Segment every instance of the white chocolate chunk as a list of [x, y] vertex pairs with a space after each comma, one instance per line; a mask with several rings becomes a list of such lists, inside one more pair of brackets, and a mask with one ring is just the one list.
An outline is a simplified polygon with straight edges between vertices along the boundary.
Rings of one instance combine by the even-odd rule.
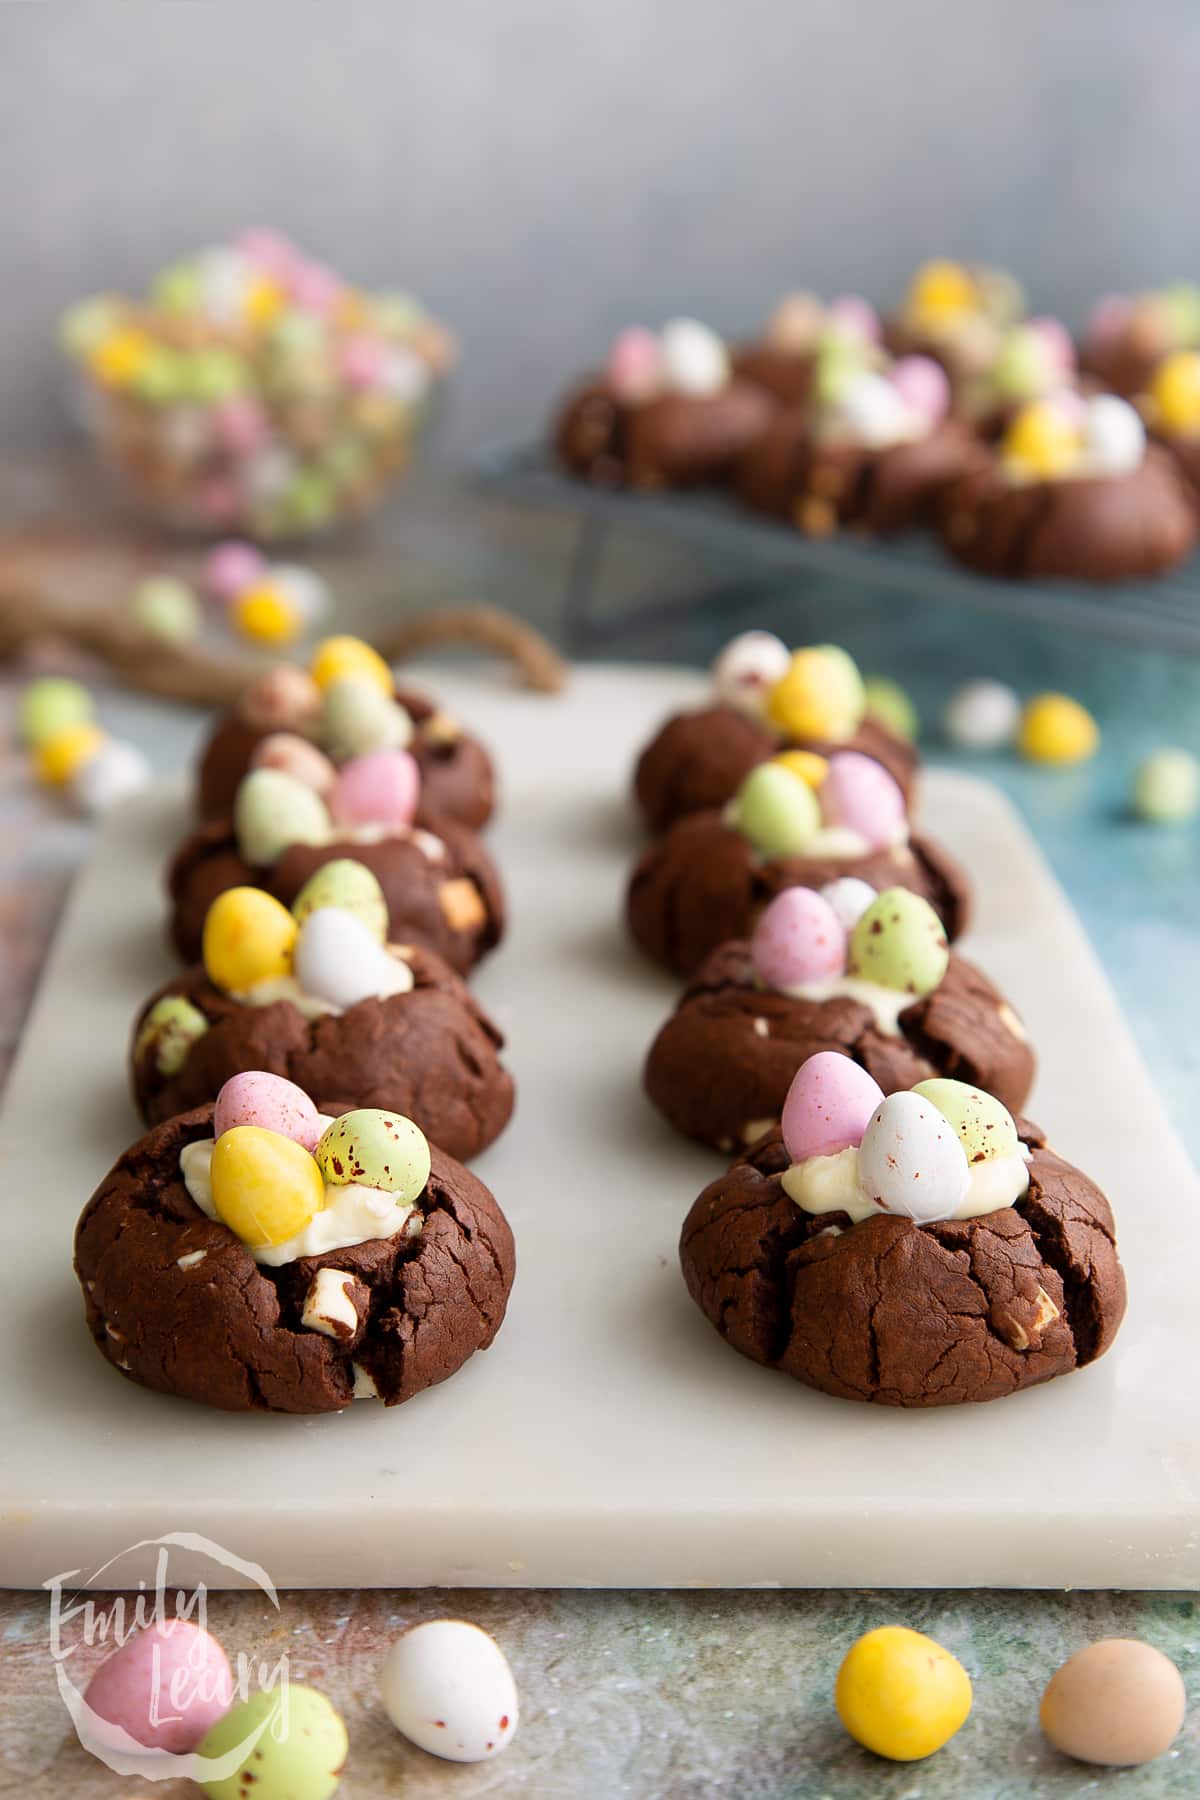
[[184, 1255], [177, 1259], [177, 1267], [184, 1270], [190, 1269], [199, 1265], [205, 1259], [207, 1252], [204, 1248]]
[[378, 1398], [378, 1391], [374, 1381], [368, 1372], [356, 1363], [352, 1365], [354, 1377], [352, 1396], [353, 1400], [361, 1400]]
[[347, 1290], [354, 1280], [352, 1273], [327, 1267], [318, 1270], [306, 1296], [302, 1312], [302, 1322], [305, 1327], [336, 1339], [353, 1337], [358, 1329], [359, 1319], [353, 1300]]

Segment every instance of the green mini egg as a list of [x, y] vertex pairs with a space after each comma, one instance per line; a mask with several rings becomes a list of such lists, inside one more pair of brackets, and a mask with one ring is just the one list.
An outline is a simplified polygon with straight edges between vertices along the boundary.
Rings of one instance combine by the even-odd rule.
[[228, 399], [245, 391], [250, 384], [250, 375], [244, 359], [235, 352], [223, 346], [214, 345], [194, 351], [188, 360], [187, 380], [190, 397], [201, 403], [213, 403]]
[[1037, 331], [1018, 325], [1006, 335], [997, 354], [991, 373], [991, 381], [995, 394], [1002, 400], [1016, 401], [1041, 394], [1049, 384], [1050, 371], [1045, 341]]
[[280, 771], [264, 767], [252, 771], [240, 782], [235, 801], [234, 822], [239, 851], [248, 863], [260, 867], [272, 865], [291, 844], [301, 843], [319, 845], [328, 842], [332, 833], [331, 817], [322, 799], [310, 786]]
[[904, 888], [896, 887], [881, 891], [857, 920], [850, 938], [847, 973], [892, 989], [922, 997], [932, 992], [940, 983], [948, 967], [949, 953], [944, 927], [928, 901]]
[[180, 1072], [194, 1043], [209, 1030], [208, 1021], [194, 1005], [182, 996], [168, 995], [156, 1001], [144, 1018], [135, 1039], [134, 1055], [138, 1063], [152, 1050], [155, 1069], [162, 1076], [172, 1078]]
[[1134, 809], [1139, 816], [1153, 823], [1164, 824], [1182, 823], [1192, 819], [1200, 808], [1200, 763], [1187, 750], [1163, 747], [1141, 760], [1135, 774], [1133, 797]]
[[205, 1735], [196, 1754], [206, 1762], [216, 1762], [245, 1748], [245, 1755], [230, 1774], [213, 1779], [196, 1778], [211, 1800], [328, 1800], [337, 1790], [350, 1743], [342, 1718], [324, 1695], [309, 1687], [289, 1683], [287, 1688], [260, 1692], [233, 1706]]
[[919, 737], [920, 723], [918, 712], [908, 693], [895, 681], [882, 677], [871, 677], [864, 684], [864, 695], [866, 711], [896, 735], [911, 743]]
[[829, 673], [829, 679], [835, 690], [839, 709], [860, 719], [866, 708], [866, 686], [855, 659], [840, 645], [824, 643], [813, 646], [825, 660]]
[[335, 1186], [357, 1183], [396, 1194], [398, 1204], [411, 1204], [419, 1197], [429, 1179], [431, 1163], [428, 1141], [418, 1127], [402, 1115], [377, 1109], [358, 1109], [343, 1115], [327, 1128], [314, 1153], [326, 1182]]
[[56, 677], [43, 677], [32, 682], [23, 692], [18, 710], [18, 724], [22, 738], [30, 748], [35, 748], [59, 733], [91, 722], [94, 714], [93, 700], [86, 687], [74, 680]]
[[316, 528], [328, 522], [336, 508], [336, 496], [332, 484], [316, 465], [299, 469], [284, 493], [283, 503], [287, 518], [298, 530]]
[[1170, 284], [1164, 289], [1161, 296], [1176, 341], [1183, 346], [1195, 345], [1200, 339], [1200, 287], [1188, 281], [1178, 281]]
[[835, 331], [823, 333], [818, 343], [814, 376], [814, 392], [818, 405], [828, 406], [836, 404], [849, 382], [870, 366], [869, 356], [860, 341], [846, 338]]
[[293, 903], [291, 910], [297, 922], [302, 924], [311, 913], [328, 908], [336, 908], [352, 914], [361, 921], [381, 944], [386, 943], [389, 918], [387, 903], [382, 888], [372, 871], [363, 864], [350, 858], [338, 858], [320, 867], [303, 887]]
[[356, 675], [346, 675], [331, 682], [325, 690], [319, 730], [324, 747], [337, 762], [377, 750], [406, 748], [412, 736], [411, 720], [406, 712], [382, 691], [378, 683]]
[[142, 629], [171, 645], [184, 645], [197, 637], [201, 624], [201, 607], [193, 591], [183, 580], [165, 575], [147, 577], [135, 588], [130, 605], [131, 616]]
[[913, 1091], [928, 1100], [947, 1120], [958, 1134], [969, 1164], [1018, 1154], [1020, 1147], [1016, 1125], [1009, 1111], [993, 1096], [966, 1083], [944, 1078], [933, 1078], [917, 1084]]
[[766, 762], [753, 769], [741, 784], [735, 800], [733, 816], [736, 826], [749, 840], [756, 852], [766, 858], [801, 854], [821, 827], [820, 803], [809, 784], [780, 763]]
[[201, 277], [195, 261], [187, 260], [170, 265], [159, 272], [152, 284], [151, 295], [154, 305], [168, 313], [181, 316], [197, 313], [201, 303]]
[[175, 351], [161, 345], [152, 345], [132, 377], [131, 389], [141, 399], [155, 406], [167, 405], [186, 396], [186, 360]]

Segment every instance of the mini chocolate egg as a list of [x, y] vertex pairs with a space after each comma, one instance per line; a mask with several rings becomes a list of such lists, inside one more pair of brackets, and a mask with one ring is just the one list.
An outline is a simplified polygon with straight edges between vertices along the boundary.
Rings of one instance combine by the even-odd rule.
[[1115, 395], [1095, 395], [1088, 400], [1084, 422], [1084, 451], [1091, 472], [1111, 476], [1130, 473], [1141, 465], [1146, 451], [1146, 432], [1139, 413], [1129, 402]]
[[881, 1101], [864, 1131], [859, 1148], [859, 1184], [863, 1194], [885, 1210], [924, 1224], [952, 1217], [968, 1192], [970, 1177], [965, 1151], [953, 1126], [933, 1103], [912, 1092], [900, 1091]]
[[677, 318], [669, 322], [662, 330], [659, 343], [664, 380], [667, 386], [676, 393], [697, 397], [709, 396], [720, 391], [729, 381], [731, 369], [728, 352], [721, 338], [707, 326], [691, 318]]
[[90, 725], [93, 719], [94, 706], [91, 694], [81, 683], [66, 678], [44, 677], [31, 682], [23, 691], [18, 710], [18, 729], [27, 746], [35, 750], [49, 739], [72, 728]]
[[296, 920], [282, 903], [261, 889], [242, 886], [224, 890], [210, 905], [205, 918], [202, 937], [202, 957], [206, 973], [214, 985], [229, 993], [244, 993], [261, 982], [284, 977], [292, 972], [293, 952], [299, 930]]
[[399, 1637], [384, 1662], [380, 1682], [383, 1705], [395, 1728], [421, 1748], [444, 1759], [465, 1763], [484, 1761], [506, 1747], [515, 1733], [519, 1717], [517, 1689], [509, 1664], [493, 1638], [477, 1626], [461, 1620], [441, 1619], [412, 1626]]
[[947, 1078], [932, 1078], [915, 1084], [911, 1091], [930, 1101], [957, 1131], [969, 1164], [1020, 1154], [1020, 1142], [1014, 1119], [1002, 1103], [986, 1092], [967, 1083]]
[[375, 751], [353, 758], [339, 770], [329, 797], [329, 807], [333, 818], [341, 827], [374, 824], [400, 830], [411, 825], [416, 813], [420, 792], [420, 770], [415, 760], [405, 749]]
[[93, 1713], [147, 1748], [182, 1756], [194, 1750], [217, 1720], [225, 1715], [233, 1699], [233, 1679], [229, 1661], [221, 1645], [206, 1631], [187, 1620], [178, 1618], [153, 1623], [132, 1635], [109, 1656], [91, 1678], [83, 1698]]
[[324, 908], [335, 908], [355, 916], [368, 930], [378, 944], [386, 943], [389, 918], [386, 900], [378, 880], [369, 868], [351, 858], [337, 858], [321, 866], [305, 884], [292, 904], [292, 914], [301, 926], [311, 914]]
[[389, 696], [382, 693], [376, 683], [361, 675], [348, 675], [334, 680], [326, 687], [319, 729], [321, 737], [331, 756], [339, 762], [374, 751], [407, 748], [414, 732], [408, 712]]
[[263, 867], [273, 864], [289, 846], [297, 843], [319, 845], [329, 841], [331, 834], [330, 812], [321, 797], [307, 784], [273, 768], [258, 768], [247, 774], [239, 785], [234, 803], [234, 825], [240, 854], [252, 865]]
[[67, 787], [89, 759], [95, 756], [107, 741], [105, 732], [95, 723], [79, 723], [62, 729], [41, 740], [34, 751], [34, 768], [38, 779], [50, 786]]
[[1028, 760], [1052, 765], [1065, 766], [1088, 760], [1098, 748], [1100, 734], [1096, 722], [1081, 704], [1068, 696], [1056, 693], [1044, 693], [1027, 702], [1022, 714], [1018, 736], [1018, 748]]
[[317, 1163], [326, 1180], [333, 1185], [359, 1183], [398, 1195], [398, 1204], [415, 1203], [429, 1179], [431, 1163], [428, 1141], [414, 1123], [400, 1114], [376, 1109], [358, 1109], [340, 1116], [326, 1130], [315, 1151]]
[[1075, 1653], [1056, 1671], [1044, 1691], [1039, 1710], [1041, 1729], [1057, 1750], [1080, 1761], [1107, 1767], [1134, 1767], [1148, 1762], [1168, 1751], [1184, 1723], [1187, 1696], [1178, 1667], [1157, 1648], [1136, 1639], [1111, 1638], [1098, 1641]]
[[362, 676], [374, 682], [389, 699], [394, 693], [394, 683], [391, 671], [384, 659], [369, 645], [360, 639], [344, 635], [327, 638], [316, 646], [308, 671], [319, 688], [324, 689], [341, 677], [351, 675]]
[[297, 1236], [325, 1204], [325, 1186], [320, 1169], [312, 1154], [290, 1136], [252, 1125], [236, 1125], [225, 1131], [214, 1143], [210, 1168], [212, 1202], [221, 1220], [251, 1249], [277, 1246]]
[[754, 929], [751, 941], [751, 958], [757, 980], [766, 988], [783, 990], [823, 981], [840, 974], [845, 965], [846, 933], [829, 902], [811, 888], [795, 887], [780, 892], [762, 913]]
[[199, 1785], [210, 1800], [300, 1800], [329, 1800], [338, 1788], [350, 1743], [344, 1722], [329, 1700], [315, 1689], [292, 1682], [284, 1693], [278, 1688], [256, 1693], [233, 1707], [207, 1734], [199, 1746], [199, 1755], [215, 1764], [245, 1747], [245, 1754], [233, 1773], [215, 1780], [198, 1776]]
[[842, 1662], [836, 1681], [835, 1702], [839, 1718], [849, 1734], [869, 1751], [894, 1761], [909, 1762], [930, 1756], [952, 1738], [969, 1716], [973, 1694], [968, 1674], [958, 1661], [932, 1638], [905, 1627], [887, 1626], [868, 1632], [855, 1643]]
[[292, 969], [303, 992], [344, 1009], [384, 992], [396, 965], [381, 944], [380, 939], [361, 918], [336, 906], [325, 906], [309, 911], [298, 931]]
[[304, 784], [323, 796], [331, 789], [336, 776], [335, 766], [325, 754], [307, 739], [293, 732], [275, 732], [260, 740], [251, 754], [250, 769], [268, 768], [277, 770]]
[[944, 926], [928, 901], [906, 889], [897, 887], [880, 892], [859, 918], [851, 933], [847, 961], [847, 973], [887, 988], [921, 997], [934, 991], [944, 977], [950, 958]]
[[830, 905], [846, 933], [850, 933], [863, 913], [876, 897], [877, 890], [868, 883], [856, 877], [841, 877], [820, 888], [821, 895]]
[[920, 731], [920, 720], [915, 705], [906, 691], [896, 681], [881, 677], [870, 677], [864, 683], [864, 694], [867, 713], [879, 721], [897, 736], [909, 742], [916, 742]]
[[254, 1126], [290, 1138], [311, 1153], [319, 1140], [324, 1127], [314, 1103], [302, 1089], [282, 1076], [258, 1070], [238, 1073], [224, 1083], [215, 1102], [212, 1123], [214, 1139], [237, 1126]]
[[316, 720], [322, 708], [321, 691], [306, 672], [292, 664], [279, 663], [254, 680], [240, 695], [237, 711], [247, 723], [264, 730], [302, 731]]
[[767, 708], [768, 717], [786, 736], [798, 740], [812, 739], [843, 742], [854, 735], [865, 711], [865, 696], [862, 680], [852, 659], [838, 646], [816, 646], [794, 652], [787, 671], [769, 694]]
[[746, 836], [759, 856], [770, 857], [801, 854], [820, 828], [820, 808], [817, 798], [805, 781], [777, 763], [766, 762], [753, 769], [742, 782], [734, 802], [731, 815], [737, 828]]
[[719, 654], [712, 668], [713, 695], [716, 701], [757, 716], [764, 710], [768, 693], [786, 674], [790, 661], [790, 653], [782, 640], [768, 631], [750, 630], [732, 639]]
[[1135, 773], [1133, 796], [1134, 811], [1142, 818], [1157, 824], [1173, 824], [1190, 821], [1200, 809], [1200, 763], [1188, 751], [1177, 748], [1163, 748], [1152, 753], [1140, 762]]
[[114, 806], [147, 785], [151, 776], [150, 766], [141, 751], [130, 743], [109, 739], [77, 768], [69, 784], [70, 797], [81, 812], [90, 817], [101, 816]]
[[966, 683], [953, 694], [942, 716], [942, 730], [947, 740], [958, 749], [979, 752], [990, 752], [1005, 748], [1014, 741], [1020, 721], [1021, 705], [1019, 698], [1012, 688], [998, 681], [981, 679]]
[[863, 1067], [841, 1053], [831, 1051], [815, 1053], [802, 1064], [792, 1081], [781, 1115], [784, 1144], [793, 1163], [800, 1163], [815, 1157], [831, 1156], [858, 1144], [883, 1095], [880, 1087]]
[[156, 575], [141, 581], [134, 590], [130, 603], [130, 617], [145, 632], [173, 646], [186, 645], [198, 635], [201, 624], [201, 610], [193, 590], [182, 580], [166, 575]]
[[872, 849], [887, 848], [904, 839], [907, 829], [904, 797], [899, 785], [882, 764], [861, 752], [843, 750], [835, 752], [829, 760], [828, 772], [820, 791], [820, 806], [824, 822], [854, 831]]
[[156, 1070], [162, 1077], [173, 1078], [182, 1070], [193, 1044], [209, 1030], [208, 1020], [192, 1003], [182, 996], [168, 995], [155, 1002], [143, 1019], [135, 1038], [134, 1055], [138, 1061], [150, 1053]]

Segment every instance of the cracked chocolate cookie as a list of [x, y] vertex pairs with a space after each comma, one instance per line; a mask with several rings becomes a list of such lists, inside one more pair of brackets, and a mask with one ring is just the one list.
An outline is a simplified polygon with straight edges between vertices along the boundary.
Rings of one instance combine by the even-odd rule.
[[[75, 1235], [75, 1269], [84, 1294], [88, 1327], [102, 1356], [131, 1380], [159, 1391], [228, 1410], [313, 1414], [339, 1410], [357, 1399], [377, 1398], [390, 1407], [453, 1375], [475, 1351], [489, 1347], [503, 1320], [515, 1269], [512, 1233], [493, 1196], [478, 1179], [388, 1112], [356, 1112], [337, 1122], [318, 1117], [303, 1095], [279, 1112], [279, 1091], [256, 1104], [230, 1105], [213, 1149], [214, 1108], [197, 1109], [154, 1128], [120, 1158], [85, 1208]], [[316, 1138], [314, 1154], [295, 1138], [251, 1121], [265, 1116]]]
[[800, 291], [785, 295], [775, 307], [758, 339], [733, 350], [732, 363], [735, 375], [758, 384], [785, 406], [798, 406], [812, 397], [822, 366], [835, 357], [870, 367], [878, 358], [882, 327], [874, 307], [857, 295], [838, 296], [827, 305], [812, 293]]
[[[1125, 1289], [1108, 1202], [1091, 1181], [1050, 1149], [1038, 1129], [1024, 1121], [994, 1155], [971, 1148], [972, 1131], [990, 1110], [963, 1100], [977, 1092], [954, 1082], [932, 1082], [940, 1106], [917, 1090], [883, 1099], [869, 1119], [839, 1132], [811, 1113], [808, 1127], [811, 1155], [776, 1131], [765, 1137], [699, 1196], [684, 1225], [679, 1248], [690, 1295], [726, 1341], [742, 1355], [828, 1394], [885, 1406], [926, 1407], [995, 1400], [1089, 1364], [1110, 1348], [1125, 1311]], [[933, 1179], [934, 1203], [950, 1211], [922, 1219], [903, 1211], [920, 1174]], [[880, 1196], [879, 1177], [905, 1183]], [[961, 1107], [958, 1128], [939, 1109]]]

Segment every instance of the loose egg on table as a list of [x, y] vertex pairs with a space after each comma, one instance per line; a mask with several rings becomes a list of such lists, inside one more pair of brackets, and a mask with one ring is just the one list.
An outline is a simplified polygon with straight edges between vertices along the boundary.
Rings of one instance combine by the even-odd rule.
[[1155, 751], [1140, 762], [1135, 773], [1133, 792], [1133, 807], [1138, 816], [1155, 824], [1176, 824], [1192, 820], [1200, 809], [1200, 761], [1186, 750], [1168, 747]]
[[943, 713], [942, 728], [946, 739], [957, 748], [977, 752], [997, 751], [1013, 743], [1020, 723], [1021, 705], [1019, 698], [1012, 688], [998, 681], [982, 679], [966, 683], [955, 692]]
[[1044, 1691], [1039, 1714], [1042, 1730], [1056, 1749], [1082, 1762], [1111, 1767], [1136, 1767], [1164, 1754], [1178, 1735], [1185, 1717], [1186, 1695], [1180, 1671], [1159, 1649], [1135, 1639], [1104, 1639], [1081, 1649], [1057, 1670]]
[[504, 1654], [488, 1633], [465, 1621], [445, 1619], [413, 1626], [398, 1639], [387, 1656], [380, 1681], [384, 1707], [397, 1730], [422, 1749], [445, 1759], [463, 1763], [484, 1761], [505, 1748], [517, 1729], [519, 1714], [516, 1684]]
[[47, 740], [73, 728], [92, 724], [94, 708], [91, 694], [81, 683], [67, 678], [43, 677], [30, 683], [23, 692], [18, 710], [18, 728], [25, 743], [35, 750]]
[[838, 1715], [849, 1734], [864, 1747], [889, 1760], [908, 1762], [928, 1757], [950, 1740], [966, 1721], [972, 1705], [971, 1681], [959, 1661], [929, 1636], [904, 1627], [888, 1626], [868, 1632], [848, 1651], [837, 1676], [835, 1698]]
[[245, 1749], [245, 1755], [230, 1775], [198, 1781], [209, 1800], [303, 1800], [328, 1800], [337, 1791], [350, 1744], [343, 1719], [325, 1696], [310, 1687], [290, 1682], [285, 1697], [278, 1689], [257, 1693], [236, 1705], [209, 1730], [199, 1746], [199, 1756], [214, 1763]]
[[1053, 765], [1070, 765], [1090, 759], [1098, 747], [1100, 735], [1096, 722], [1082, 705], [1069, 696], [1056, 693], [1046, 693], [1033, 697], [1025, 706], [1019, 727], [1018, 746], [1022, 754], [1031, 761]]
[[181, 1756], [195, 1749], [213, 1725], [227, 1712], [233, 1697], [233, 1676], [225, 1651], [209, 1633], [185, 1619], [158, 1621], [135, 1633], [119, 1646], [91, 1677], [84, 1698], [93, 1714], [147, 1748]]

